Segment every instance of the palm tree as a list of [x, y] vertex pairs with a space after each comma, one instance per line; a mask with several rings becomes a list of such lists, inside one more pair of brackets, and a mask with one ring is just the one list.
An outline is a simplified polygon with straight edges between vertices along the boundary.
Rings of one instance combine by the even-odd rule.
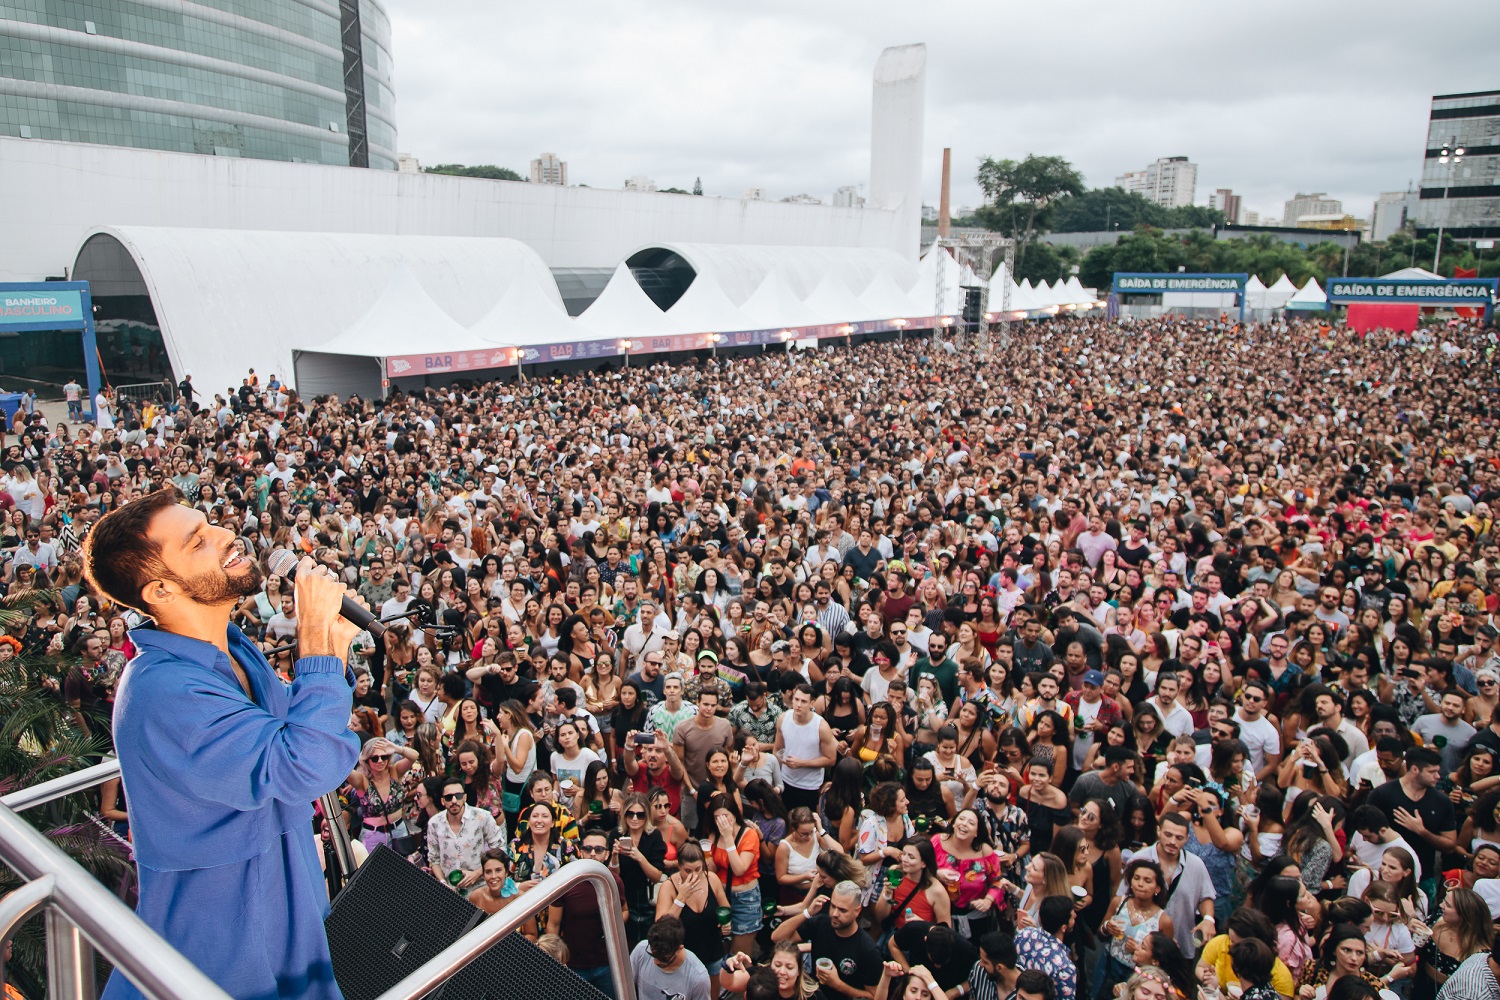
[[[0, 796], [96, 764], [109, 749], [102, 714], [91, 728], [96, 735], [86, 735], [77, 730], [72, 711], [47, 687], [48, 680], [60, 686], [71, 664], [57, 657], [15, 657], [0, 663]], [[129, 847], [98, 819], [94, 793], [85, 791], [29, 810], [26, 816], [52, 843], [102, 882], [127, 898], [134, 892], [135, 871]], [[32, 920], [22, 927], [14, 940], [14, 953], [6, 971], [28, 996], [42, 996], [46, 980], [45, 939], [42, 920]], [[13, 596], [0, 600], [0, 629], [19, 632], [39, 594], [33, 590], [18, 600]], [[7, 867], [0, 864], [0, 898], [21, 886], [23, 880]], [[105, 974], [109, 966], [101, 960], [98, 971]]]

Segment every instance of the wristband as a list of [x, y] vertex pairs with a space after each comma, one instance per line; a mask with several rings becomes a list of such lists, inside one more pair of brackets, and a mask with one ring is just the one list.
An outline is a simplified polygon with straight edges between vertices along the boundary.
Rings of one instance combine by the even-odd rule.
[[674, 899], [674, 905], [680, 908], [685, 908], [686, 905], [684, 900], [680, 899]]
[[934, 980], [929, 980], [927, 984], [928, 989], [935, 995], [943, 995], [944, 992], [938, 983]]
[[811, 920], [811, 915], [808, 908], [804, 908], [801, 915], [804, 920]]

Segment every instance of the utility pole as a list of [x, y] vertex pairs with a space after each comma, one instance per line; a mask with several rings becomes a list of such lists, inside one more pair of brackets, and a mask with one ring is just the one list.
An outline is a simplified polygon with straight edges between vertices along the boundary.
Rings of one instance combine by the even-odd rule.
[[1456, 139], [1450, 137], [1449, 142], [1444, 144], [1438, 159], [1439, 164], [1447, 167], [1442, 208], [1437, 235], [1437, 245], [1434, 253], [1433, 272], [1438, 274], [1444, 228], [1449, 207], [1449, 193], [1454, 175], [1465, 154], [1465, 148], [1456, 145]]

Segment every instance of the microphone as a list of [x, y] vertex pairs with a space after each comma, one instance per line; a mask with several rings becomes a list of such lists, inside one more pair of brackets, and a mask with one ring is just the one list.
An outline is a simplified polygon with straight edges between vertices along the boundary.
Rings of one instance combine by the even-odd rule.
[[[345, 619], [359, 626], [377, 639], [384, 635], [386, 628], [369, 609], [365, 608], [346, 595], [342, 600], [340, 615]], [[271, 554], [267, 560], [268, 571], [289, 581], [294, 581], [300, 557], [288, 550], [278, 549]]]

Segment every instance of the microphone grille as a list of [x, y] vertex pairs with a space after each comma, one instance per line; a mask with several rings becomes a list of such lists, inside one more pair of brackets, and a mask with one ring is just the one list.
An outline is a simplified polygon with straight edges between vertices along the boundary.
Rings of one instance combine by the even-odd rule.
[[276, 549], [268, 556], [266, 565], [269, 572], [274, 575], [291, 578], [299, 562], [298, 557], [290, 551], [285, 549]]

